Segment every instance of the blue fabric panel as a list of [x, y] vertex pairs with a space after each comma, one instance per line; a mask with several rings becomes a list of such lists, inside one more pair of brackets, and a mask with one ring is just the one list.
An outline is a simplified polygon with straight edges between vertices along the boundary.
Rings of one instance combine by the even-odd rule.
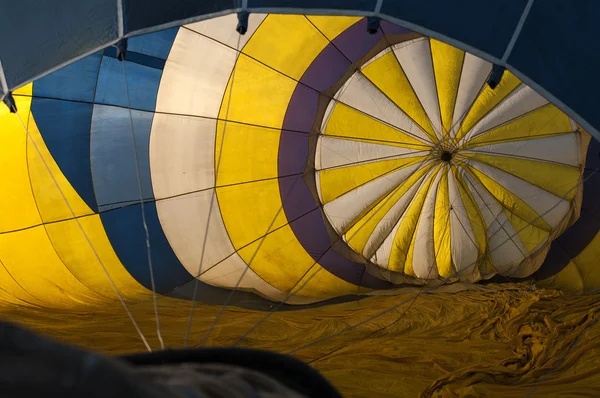
[[128, 51], [131, 51], [147, 55], [166, 60], [178, 31], [179, 27], [168, 29], [157, 32], [138, 36], [128, 39]]
[[336, 9], [341, 10], [374, 11], [376, 6], [377, 0], [329, 0], [325, 1], [321, 0], [248, 0], [248, 7], [263, 7], [292, 8], [299, 9], [303, 8], [308, 9], [325, 9], [332, 10]]
[[68, 0], [52, 1], [30, 0], [0, 1], [0, 54], [9, 87], [15, 87], [77, 57], [100, 48], [112, 40], [116, 40], [118, 36], [116, 0]]
[[161, 0], [123, 0], [125, 27], [126, 32], [130, 32], [192, 17], [221, 12], [234, 9], [241, 0], [237, 2], [234, 0], [171, 0], [167, 1]]
[[90, 129], [92, 114], [92, 104], [87, 103], [49, 99], [33, 98], [31, 108], [35, 120], [47, 147], [63, 173], [80, 196], [94, 212], [99, 211], [95, 199], [90, 166]]
[[102, 52], [97, 52], [76, 62], [58, 70], [36, 81], [33, 88], [33, 95], [37, 96], [79, 101], [93, 102], [96, 84], [102, 57]]
[[600, 15], [600, 0], [590, 0], [566, 1], [560, 0], [535, 1], [527, 20], [508, 60], [509, 64], [526, 75], [572, 109], [597, 129], [600, 129], [600, 112], [598, 112], [598, 101], [600, 90], [600, 80], [597, 73], [600, 68], [600, 52], [597, 47], [600, 40], [600, 31], [598, 27], [598, 19]]
[[[112, 246], [120, 260], [129, 273], [141, 284], [151, 290], [151, 283], [146, 244], [146, 237], [142, 220], [141, 205], [137, 204], [101, 213], [101, 219]], [[171, 292], [175, 288], [188, 282], [194, 278], [185, 269], [177, 258], [169, 244], [160, 224], [155, 203], [147, 201], [144, 205], [144, 212], [149, 232], [151, 255], [156, 291], [162, 294]]]
[[[133, 147], [132, 128], [128, 109], [101, 105], [94, 105], [91, 128], [91, 168], [95, 192], [100, 211], [130, 203], [139, 202], [138, 182]], [[142, 187], [143, 199], [149, 199], [153, 198], [149, 161], [149, 141], [153, 113], [131, 110], [136, 141], [138, 165]]]
[[[131, 62], [141, 65], [146, 66], [151, 68], [163, 70], [166, 62], [166, 60], [135, 52], [131, 51], [127, 51], [125, 55], [125, 60]], [[112, 46], [105, 49], [103, 53], [104, 57], [117, 58], [117, 52], [116, 47]]]
[[495, 1], [491, 0], [463, 0], [459, 1], [437, 0], [385, 0], [382, 6], [382, 12], [390, 16], [420, 25], [424, 27], [463, 42], [497, 57], [501, 58], [511, 38], [528, 0]]
[[[162, 71], [127, 61], [124, 61], [127, 74], [127, 83], [129, 91], [130, 103], [131, 108], [150, 111], [155, 109], [157, 93]], [[95, 102], [98, 103], [128, 107], [127, 88], [124, 75], [123, 64], [115, 58], [103, 57], [97, 84]]]

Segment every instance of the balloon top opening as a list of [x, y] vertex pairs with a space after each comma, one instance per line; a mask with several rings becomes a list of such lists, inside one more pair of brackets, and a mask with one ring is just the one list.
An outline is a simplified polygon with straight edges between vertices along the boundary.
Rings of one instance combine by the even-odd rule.
[[448, 151], [443, 151], [441, 154], [441, 160], [445, 162], [450, 162], [452, 158], [452, 153]]

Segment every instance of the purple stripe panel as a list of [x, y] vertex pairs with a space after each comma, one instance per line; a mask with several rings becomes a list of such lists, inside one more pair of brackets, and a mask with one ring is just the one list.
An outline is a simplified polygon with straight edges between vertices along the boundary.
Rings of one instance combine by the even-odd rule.
[[[280, 193], [285, 214], [296, 237], [313, 259], [329, 272], [352, 284], [377, 289], [393, 287], [391, 283], [377, 279], [366, 272], [365, 265], [351, 261], [329, 249], [331, 245], [324, 220], [319, 208], [320, 204], [316, 203], [308, 186], [302, 176], [286, 177], [284, 176], [303, 172], [308, 158], [309, 135], [300, 132], [309, 132], [316, 118], [318, 102], [318, 93], [306, 87], [307, 85], [321, 91], [326, 89], [341, 79], [350, 64], [331, 43], [318, 55], [301, 79], [290, 100], [282, 128], [278, 157], [278, 168]], [[375, 42], [366, 32], [366, 25], [362, 29], [353, 29], [357, 24], [337, 37], [335, 42], [339, 41], [348, 58], [357, 59], [369, 50], [363, 42], [366, 38], [371, 47]]]
[[[301, 84], [297, 84], [296, 88], [292, 96], [288, 105], [288, 111], [284, 120], [283, 129], [306, 133], [307, 136], [312, 127], [317, 110], [319, 93]], [[294, 112], [290, 113], [289, 109], [294, 109]]]
[[381, 31], [379, 31], [375, 34], [372, 35], [367, 32], [367, 23], [365, 17], [339, 35], [332, 41], [333, 45], [337, 48], [353, 63], [355, 62], [368, 53], [382, 37]]
[[340, 78], [350, 65], [350, 62], [330, 42], [313, 61], [300, 80], [300, 82], [321, 92], [332, 86]]
[[384, 34], [388, 35], [405, 34], [413, 32], [406, 28], [387, 21], [382, 21], [381, 24], [381, 30], [382, 30]]

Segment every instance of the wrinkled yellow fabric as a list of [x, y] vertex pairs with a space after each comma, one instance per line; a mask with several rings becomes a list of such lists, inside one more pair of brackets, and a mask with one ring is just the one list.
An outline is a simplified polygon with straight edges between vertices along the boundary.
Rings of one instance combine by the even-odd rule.
[[[399, 290], [393, 295], [367, 297], [358, 301], [275, 313], [248, 336], [240, 345], [291, 353], [306, 344], [323, 338], [389, 309], [394, 308], [381, 316], [315, 345], [293, 353], [318, 369], [348, 397], [421, 397], [538, 396], [596, 396], [600, 380], [600, 295], [570, 295], [554, 290], [536, 289], [532, 286], [510, 284], [472, 287], [462, 291], [456, 286], [417, 296], [417, 288]], [[0, 307], [0, 317], [27, 325], [47, 335], [108, 354], [143, 351], [144, 347], [119, 303], [109, 302], [97, 307], [55, 311], [37, 307]], [[208, 339], [208, 345], [231, 346], [267, 313], [231, 307], [226, 310]], [[189, 302], [161, 297], [158, 302], [163, 337], [168, 347], [182, 348], [189, 312]], [[143, 298], [127, 304], [152, 346], [158, 348], [151, 300]], [[221, 307], [198, 304], [193, 318], [191, 344], [199, 344]]]

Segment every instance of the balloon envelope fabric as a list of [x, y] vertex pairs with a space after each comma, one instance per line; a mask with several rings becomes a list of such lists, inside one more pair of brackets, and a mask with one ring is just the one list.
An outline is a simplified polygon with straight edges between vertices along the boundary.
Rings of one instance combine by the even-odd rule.
[[[116, 48], [106, 48], [14, 91], [18, 114], [0, 108], [0, 314], [70, 342], [115, 354], [165, 346], [240, 344], [294, 353], [311, 362], [350, 396], [413, 396], [419, 393], [491, 394], [499, 391], [523, 395], [548, 371], [561, 376], [540, 383], [539, 393], [555, 392], [557, 382], [588, 395], [598, 374], [594, 366], [598, 303], [594, 296], [564, 296], [562, 292], [588, 293], [600, 290], [600, 210], [596, 196], [600, 188], [600, 145], [560, 110], [506, 70], [495, 90], [486, 85], [493, 65], [452, 46], [383, 21], [377, 34], [368, 35], [366, 18], [251, 14], [246, 35], [235, 33], [236, 17], [230, 15], [130, 38], [124, 61], [118, 61]], [[282, 307], [272, 302], [292, 304], [299, 310], [273, 313]], [[346, 296], [347, 303], [319, 302]], [[570, 352], [583, 335], [586, 342]], [[417, 299], [425, 287], [430, 295]], [[356, 294], [377, 296], [357, 300]]]
[[[247, 34], [237, 35], [234, 16], [216, 18], [129, 39], [126, 60], [119, 62], [114, 47], [106, 49], [51, 74], [15, 92], [21, 120], [3, 111], [3, 189], [0, 252], [9, 298], [28, 302], [101, 300], [116, 287], [125, 294], [150, 290], [167, 295], [199, 279], [209, 285], [252, 291], [271, 300], [302, 304], [339, 296], [390, 288], [399, 283], [423, 284], [433, 280], [474, 282], [497, 274], [512, 278], [528, 277], [541, 268], [544, 260], [554, 263], [551, 278], [567, 267], [585, 268], [585, 245], [558, 260], [547, 254], [552, 242], [578, 218], [583, 200], [589, 135], [558, 109], [507, 71], [494, 91], [485, 84], [493, 65], [468, 53], [386, 22], [375, 35], [366, 34], [366, 18], [251, 14]], [[596, 277], [566, 284], [576, 291], [598, 287]], [[594, 223], [576, 238], [590, 243], [599, 230]], [[61, 284], [36, 274], [41, 263]]]

